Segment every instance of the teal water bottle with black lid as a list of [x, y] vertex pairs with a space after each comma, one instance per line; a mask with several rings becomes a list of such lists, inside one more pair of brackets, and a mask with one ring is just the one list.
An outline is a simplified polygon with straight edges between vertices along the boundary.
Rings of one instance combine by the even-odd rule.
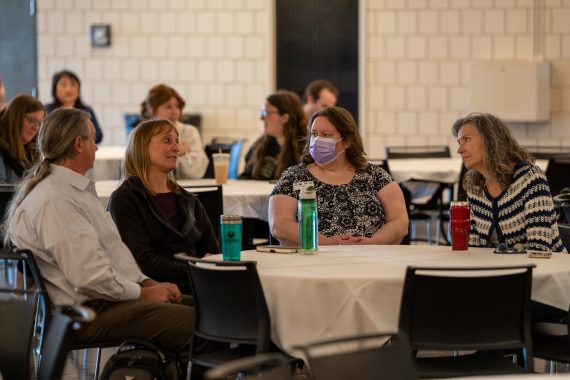
[[310, 185], [301, 189], [299, 197], [298, 206], [299, 246], [300, 252], [303, 254], [316, 254], [318, 250], [318, 216], [317, 209], [316, 190], [314, 186]]

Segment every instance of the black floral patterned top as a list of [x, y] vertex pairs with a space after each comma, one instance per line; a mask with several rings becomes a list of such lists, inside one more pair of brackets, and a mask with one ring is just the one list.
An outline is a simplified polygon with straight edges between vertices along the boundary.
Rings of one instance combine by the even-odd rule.
[[393, 181], [390, 175], [378, 165], [369, 163], [365, 169], [357, 171], [350, 183], [339, 185], [332, 185], [320, 181], [312, 175], [304, 165], [295, 165], [285, 170], [273, 190], [271, 196], [278, 194], [288, 195], [298, 200], [299, 193], [299, 184], [303, 182], [312, 181], [317, 192], [318, 227], [320, 233], [326, 236], [349, 234], [353, 236], [363, 236], [370, 237], [385, 224], [384, 209], [376, 195], [378, 191]]

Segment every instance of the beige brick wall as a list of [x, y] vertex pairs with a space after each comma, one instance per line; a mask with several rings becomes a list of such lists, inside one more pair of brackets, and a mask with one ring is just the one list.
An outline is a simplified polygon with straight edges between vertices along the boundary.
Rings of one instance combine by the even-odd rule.
[[[383, 157], [386, 145], [414, 145], [447, 144], [455, 151], [456, 145], [449, 131], [455, 119], [469, 111], [470, 63], [478, 61], [528, 61], [533, 57], [532, 22], [533, 0], [363, 0], [363, 29], [364, 43], [363, 59], [364, 107], [361, 122], [367, 151], [371, 157]], [[510, 123], [519, 141], [528, 145], [570, 146], [570, 0], [543, 0], [544, 58], [551, 63], [551, 117], [549, 122], [537, 123]]]
[[[82, 99], [93, 106], [105, 133], [103, 145], [120, 145], [126, 143], [122, 116], [126, 112], [138, 112], [140, 103], [151, 86], [158, 83], [165, 83], [177, 89], [187, 102], [185, 111], [203, 114], [203, 139], [206, 143], [214, 136], [246, 136], [251, 143], [262, 131], [258, 116], [259, 106], [273, 89], [272, 44], [272, 4], [262, 0], [39, 0], [38, 7], [39, 94], [42, 101], [50, 101], [51, 78], [54, 72], [66, 68], [77, 72], [82, 81]], [[98, 23], [111, 24], [113, 45], [109, 48], [90, 48], [89, 43], [89, 26]]]
[[[163, 82], [175, 87], [187, 101], [187, 110], [203, 114], [204, 142], [215, 136], [246, 136], [250, 144], [262, 132], [257, 112], [266, 95], [274, 90], [273, 0], [39, 0], [38, 5], [39, 94], [42, 101], [49, 101], [51, 75], [64, 67], [76, 71], [83, 81], [82, 98], [95, 109], [105, 132], [104, 145], [124, 144], [125, 139], [122, 116], [124, 112], [138, 112], [140, 103], [151, 85]], [[525, 61], [532, 57], [532, 0], [360, 0], [362, 18], [361, 129], [370, 157], [383, 157], [385, 145], [449, 144], [455, 150], [455, 144], [449, 132], [452, 121], [468, 111], [468, 93], [471, 61]], [[519, 140], [528, 145], [570, 145], [570, 4], [570, 0], [544, 0], [544, 58], [551, 62], [551, 118], [549, 122], [510, 124]], [[112, 26], [112, 46], [108, 48], [90, 48], [88, 36], [89, 25], [106, 22]]]

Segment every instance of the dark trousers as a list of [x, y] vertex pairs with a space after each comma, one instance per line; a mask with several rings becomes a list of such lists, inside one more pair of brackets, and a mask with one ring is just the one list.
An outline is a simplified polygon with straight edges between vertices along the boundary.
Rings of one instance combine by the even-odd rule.
[[[193, 333], [195, 322], [195, 311], [193, 307], [180, 304], [168, 304], [145, 300], [136, 300], [120, 302], [114, 302], [99, 300], [85, 302], [85, 305], [92, 308], [97, 314], [95, 321], [84, 325], [78, 333], [76, 343], [86, 343], [104, 341], [123, 341], [127, 339], [136, 339], [148, 341], [171, 353], [177, 353], [188, 349]], [[182, 356], [187, 353], [182, 352]]]
[[541, 303], [532, 300], [531, 307], [531, 322], [534, 323], [542, 322], [561, 323], [566, 323], [566, 319], [568, 315], [568, 310], [563, 310]]

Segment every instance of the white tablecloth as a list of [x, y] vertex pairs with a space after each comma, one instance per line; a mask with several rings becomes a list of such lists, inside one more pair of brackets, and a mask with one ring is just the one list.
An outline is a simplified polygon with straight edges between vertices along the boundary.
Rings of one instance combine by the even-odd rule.
[[[241, 215], [244, 217], [261, 219], [268, 222], [268, 208], [269, 196], [275, 185], [266, 181], [246, 180], [228, 180], [228, 183], [223, 185], [222, 189], [224, 208], [224, 214], [230, 214]], [[111, 192], [112, 193], [119, 184], [119, 180], [108, 180], [104, 181], [97, 181], [96, 186], [97, 194], [103, 205], [106, 209]], [[196, 180], [182, 180], [178, 182], [182, 187], [202, 186], [208, 186], [217, 184], [214, 179], [200, 179]]]
[[400, 183], [412, 180], [430, 181], [444, 183], [454, 183], [458, 181], [461, 169], [462, 162], [460, 158], [427, 158], [425, 159], [392, 159], [388, 160], [388, 166], [392, 176], [396, 182]]
[[524, 255], [496, 255], [489, 249], [470, 249], [466, 252], [452, 252], [450, 247], [434, 246], [322, 246], [316, 256], [305, 256], [298, 254], [274, 254], [246, 251], [242, 253], [242, 260], [255, 260], [267, 301], [272, 321], [272, 339], [290, 353], [293, 346], [328, 339], [385, 331], [397, 331], [400, 303], [406, 267], [410, 265], [423, 266], [492, 266], [534, 263], [532, 299], [566, 310], [570, 304], [570, 254], [556, 254], [550, 259], [532, 259]]

